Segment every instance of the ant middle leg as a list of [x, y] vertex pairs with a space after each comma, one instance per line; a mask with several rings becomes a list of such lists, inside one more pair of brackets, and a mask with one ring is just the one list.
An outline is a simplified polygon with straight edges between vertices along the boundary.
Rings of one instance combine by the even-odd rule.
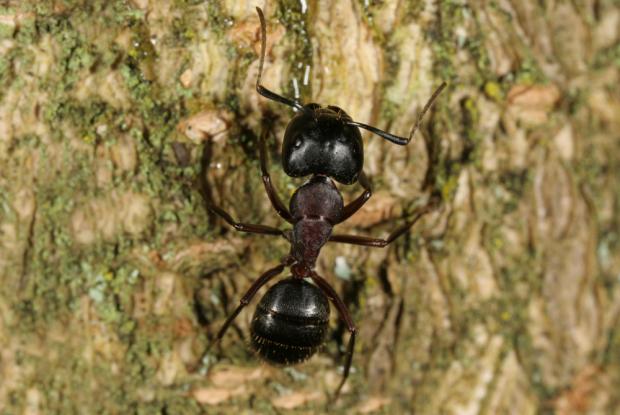
[[338, 223], [341, 223], [345, 221], [354, 214], [369, 200], [372, 195], [371, 185], [368, 179], [365, 175], [363, 171], [361, 171], [358, 177], [358, 181], [365, 190], [360, 196], [351, 202], [344, 206], [341, 217]]
[[416, 210], [412, 218], [397, 228], [385, 239], [355, 235], [337, 234], [330, 235], [329, 242], [336, 242], [373, 247], [385, 247], [400, 236], [409, 231], [414, 224], [425, 215], [435, 209], [438, 203], [437, 198], [432, 198], [427, 204]]
[[215, 204], [211, 197], [208, 184], [206, 178], [206, 167], [210, 161], [210, 150], [209, 146], [205, 146], [202, 157], [202, 170], [198, 177], [198, 189], [202, 196], [207, 210], [223, 219], [236, 230], [242, 232], [281, 236], [285, 236], [285, 231], [269, 226], [258, 224], [251, 224], [235, 221], [230, 214]]
[[294, 221], [292, 216], [278, 195], [276, 190], [272, 182], [267, 166], [268, 161], [267, 158], [266, 141], [267, 129], [265, 129], [261, 135], [259, 147], [260, 147], [260, 163], [263, 183], [267, 194], [273, 207], [280, 216], [289, 223], [293, 223]]
[[346, 306], [335, 291], [327, 281], [315, 272], [311, 273], [310, 277], [332, 302], [337, 309], [342, 319], [345, 323], [350, 334], [349, 342], [348, 342], [346, 358], [342, 380], [338, 386], [334, 395], [330, 401], [334, 402], [338, 398], [342, 388], [348, 378], [352, 362], [355, 343], [356, 333], [357, 330], [349, 312]]
[[261, 234], [273, 235], [280, 236], [285, 236], [285, 231], [280, 229], [264, 225], [258, 224], [252, 224], [237, 222], [225, 211], [219, 207], [213, 204], [206, 202], [208, 210], [224, 219], [226, 222], [236, 230], [242, 232]]

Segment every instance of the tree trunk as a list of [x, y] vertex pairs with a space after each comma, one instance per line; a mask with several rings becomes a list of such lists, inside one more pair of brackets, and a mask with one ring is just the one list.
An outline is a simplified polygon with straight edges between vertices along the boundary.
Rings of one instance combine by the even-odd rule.
[[[481, 1], [278, 1], [268, 2], [171, 0], [7, 1], [0, 10], [0, 377], [0, 414], [143, 413], [278, 413], [289, 408], [321, 413], [340, 380], [348, 335], [333, 306], [329, 339], [313, 359], [289, 369], [261, 364], [249, 347], [249, 321], [263, 289], [235, 321], [220, 344], [201, 357], [252, 281], [287, 255], [290, 244], [282, 238], [239, 233], [205, 210], [204, 192], [238, 221], [287, 227], [272, 208], [262, 186], [257, 142], [262, 131], [268, 134], [271, 176], [284, 200], [304, 181], [284, 175], [279, 158], [282, 135], [294, 111], [255, 93], [260, 40], [256, 4], [263, 8], [268, 22], [264, 86], [287, 97], [341, 107], [357, 121], [406, 136], [422, 107], [442, 80], [448, 83], [411, 143], [404, 148], [365, 132], [365, 171], [374, 186], [371, 201], [335, 231], [381, 237], [397, 227], [433, 193], [442, 197], [440, 207], [385, 249], [330, 243], [321, 252], [316, 270], [337, 289], [359, 329], [352, 371], [339, 400], [330, 406], [334, 413], [499, 414], [620, 414], [620, 234], [618, 215], [620, 200], [620, 8], [614, 0], [555, 1], [515, 0]], [[347, 201], [362, 192], [358, 185], [338, 185]]]

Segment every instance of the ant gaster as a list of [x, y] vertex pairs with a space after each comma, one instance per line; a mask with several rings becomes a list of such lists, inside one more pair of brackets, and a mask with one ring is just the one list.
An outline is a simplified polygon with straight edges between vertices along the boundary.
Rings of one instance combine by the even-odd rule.
[[[340, 108], [333, 106], [323, 107], [313, 103], [305, 105], [272, 92], [261, 84], [266, 45], [266, 24], [262, 10], [256, 7], [261, 26], [261, 53], [255, 90], [262, 96], [294, 108], [297, 112], [286, 129], [282, 151], [282, 164], [285, 172], [292, 177], [313, 176], [295, 191], [287, 208], [277, 194], [267, 169], [265, 133], [260, 137], [260, 164], [264, 186], [273, 207], [282, 218], [294, 226], [291, 230], [283, 230], [263, 225], [237, 222], [225, 211], [213, 203], [205, 192], [206, 207], [237, 230], [243, 232], [282, 236], [291, 243], [290, 252], [280, 264], [268, 270], [255, 280], [217, 334], [212, 345], [221, 340], [229, 326], [262, 286], [289, 267], [292, 275], [270, 287], [258, 304], [251, 323], [251, 344], [261, 358], [276, 364], [294, 364], [309, 359], [323, 343], [327, 332], [330, 311], [328, 299], [334, 304], [350, 333], [343, 376], [334, 396], [336, 399], [350, 372], [356, 336], [356, 327], [345, 305], [331, 285], [315, 271], [316, 260], [322, 247], [329, 241], [375, 247], [384, 247], [406, 232], [426, 213], [433, 209], [436, 204], [435, 199], [416, 211], [413, 216], [384, 239], [332, 233], [333, 227], [346, 220], [361, 208], [371, 195], [370, 185], [363, 173], [363, 145], [359, 128], [365, 129], [399, 145], [406, 145], [411, 139], [423, 116], [446, 85], [442, 84], [433, 94], [421, 112], [408, 138], [393, 135], [371, 126], [354, 121]], [[365, 190], [358, 198], [345, 205], [341, 196], [332, 179], [344, 184], [359, 182]]]

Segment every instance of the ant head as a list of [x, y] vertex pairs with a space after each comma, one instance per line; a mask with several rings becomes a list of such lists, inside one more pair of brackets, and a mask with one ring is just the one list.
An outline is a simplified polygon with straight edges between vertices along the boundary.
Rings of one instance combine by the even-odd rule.
[[312, 356], [324, 341], [328, 329], [329, 313], [329, 304], [327, 298], [318, 287], [302, 279], [289, 277], [272, 286], [263, 297], [257, 306], [251, 325], [251, 339], [252, 345], [260, 357], [271, 363], [284, 365], [293, 364], [303, 361]]
[[262, 9], [256, 7], [261, 26], [261, 51], [255, 91], [266, 98], [293, 108], [298, 111], [297, 115], [289, 122], [284, 138], [282, 156], [283, 168], [289, 176], [298, 177], [314, 174], [326, 175], [343, 184], [351, 184], [356, 181], [363, 168], [363, 148], [359, 128], [362, 128], [398, 145], [406, 145], [412, 138], [426, 112], [440, 93], [447, 86], [445, 82], [435, 91], [420, 113], [408, 137], [397, 136], [372, 126], [352, 120], [344, 111], [337, 107], [331, 106], [324, 108], [314, 103], [305, 105], [280, 95], [264, 87], [261, 82], [266, 46], [266, 24]]
[[343, 184], [351, 184], [355, 182], [363, 167], [363, 144], [361, 135], [358, 128], [349, 124], [352, 120], [348, 114], [338, 107], [330, 106], [324, 108], [317, 104], [311, 103], [304, 106], [290, 122], [285, 132], [282, 151], [282, 164], [287, 175], [294, 177], [301, 177], [312, 174], [326, 175]]

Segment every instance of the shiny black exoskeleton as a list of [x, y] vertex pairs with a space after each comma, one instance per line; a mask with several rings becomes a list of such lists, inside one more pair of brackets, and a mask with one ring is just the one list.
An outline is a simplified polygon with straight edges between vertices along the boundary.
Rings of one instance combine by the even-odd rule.
[[251, 339], [252, 345], [259, 355], [270, 363], [286, 365], [302, 362], [312, 356], [323, 343], [327, 333], [330, 309], [328, 301], [320, 289], [304, 280], [291, 277], [279, 282], [270, 288], [258, 304], [251, 325]]
[[322, 109], [318, 104], [309, 104], [304, 106], [304, 110], [297, 113], [289, 123], [285, 132], [282, 150], [282, 165], [286, 174], [292, 177], [302, 177], [314, 174], [326, 175], [343, 184], [351, 184], [356, 181], [363, 168], [363, 146], [361, 134], [357, 127], [346, 124], [346, 121], [352, 121], [351, 117], [338, 107], [330, 106]]
[[366, 124], [355, 121], [341, 108], [330, 105], [324, 107], [315, 103], [303, 105], [296, 100], [292, 100], [270, 91], [261, 84], [266, 45], [266, 26], [264, 16], [261, 9], [257, 7], [257, 11], [261, 25], [261, 53], [256, 88], [259, 94], [269, 99], [294, 108], [298, 112], [290, 121], [285, 132], [282, 147], [282, 165], [286, 174], [292, 177], [302, 177], [310, 175], [325, 175], [343, 184], [352, 184], [359, 180], [365, 191], [358, 199], [359, 208], [371, 197], [370, 185], [363, 172], [364, 155], [362, 138], [359, 128], [365, 129], [389, 141], [399, 145], [407, 145], [417, 130], [424, 115], [441, 92], [446, 86], [445, 81], [436, 89], [420, 113], [408, 137], [397, 136]]
[[[266, 48], [266, 25], [262, 10], [257, 8], [261, 26], [261, 54], [256, 88], [258, 93], [267, 98], [295, 108], [298, 112], [288, 125], [284, 139], [282, 155], [283, 166], [286, 173], [295, 177], [311, 175], [310, 179], [295, 191], [287, 208], [281, 200], [271, 181], [267, 166], [267, 153], [264, 133], [260, 140], [260, 164], [263, 182], [272, 206], [282, 218], [293, 226], [285, 230], [263, 225], [237, 222], [225, 211], [213, 203], [209, 196], [204, 171], [201, 177], [203, 194], [208, 210], [222, 218], [237, 231], [285, 237], [290, 243], [290, 252], [278, 265], [268, 270], [255, 280], [216, 335], [216, 344], [244, 307], [248, 305], [258, 290], [289, 266], [292, 275], [270, 288], [258, 304], [251, 326], [251, 345], [263, 359], [276, 364], [292, 364], [301, 362], [313, 355], [325, 340], [329, 315], [329, 300], [336, 307], [350, 334], [342, 379], [333, 398], [338, 396], [350, 372], [356, 335], [356, 327], [345, 305], [330, 284], [314, 270], [321, 249], [329, 241], [375, 247], [384, 247], [406, 232], [424, 215], [436, 207], [438, 201], [433, 197], [385, 239], [333, 233], [333, 227], [346, 220], [361, 208], [371, 195], [370, 186], [363, 172], [363, 146], [359, 128], [363, 128], [397, 144], [408, 144], [421, 119], [446, 84], [440, 86], [423, 109], [408, 138], [399, 137], [353, 120], [341, 109], [331, 106], [324, 108], [316, 104], [303, 105], [268, 90], [260, 83]], [[360, 183], [366, 191], [346, 205], [333, 180], [345, 184]]]

